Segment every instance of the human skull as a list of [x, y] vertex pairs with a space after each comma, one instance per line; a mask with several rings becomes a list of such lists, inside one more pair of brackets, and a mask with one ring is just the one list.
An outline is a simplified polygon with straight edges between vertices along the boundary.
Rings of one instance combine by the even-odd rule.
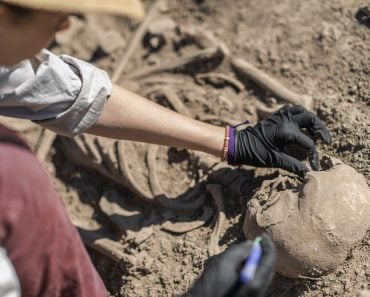
[[327, 171], [312, 171], [307, 174], [303, 182], [289, 178], [279, 178], [273, 181], [268, 181], [265, 186], [248, 203], [244, 227], [245, 238], [252, 239], [265, 231], [273, 238], [278, 250], [277, 272], [287, 277], [312, 277], [324, 275], [331, 272], [346, 259], [352, 247], [364, 237], [370, 228], [370, 191], [364, 177], [351, 167], [344, 164], [337, 159], [327, 158]]

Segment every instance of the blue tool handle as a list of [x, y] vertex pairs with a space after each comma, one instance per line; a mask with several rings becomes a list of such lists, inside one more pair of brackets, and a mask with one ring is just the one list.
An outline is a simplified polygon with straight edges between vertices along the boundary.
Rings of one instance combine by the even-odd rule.
[[240, 273], [240, 281], [242, 284], [246, 284], [251, 281], [254, 277], [256, 273], [258, 266], [262, 256], [262, 248], [260, 244], [261, 238], [259, 237], [253, 242], [249, 256], [246, 261]]

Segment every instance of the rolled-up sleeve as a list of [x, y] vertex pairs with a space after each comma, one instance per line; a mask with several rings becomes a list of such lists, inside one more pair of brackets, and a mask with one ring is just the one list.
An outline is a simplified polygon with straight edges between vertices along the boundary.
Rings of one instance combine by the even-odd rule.
[[112, 84], [106, 72], [84, 61], [65, 55], [57, 56], [45, 50], [38, 56], [40, 63], [35, 71], [31, 74], [30, 66], [26, 62], [0, 76], [0, 114], [7, 116], [29, 119], [42, 126], [62, 135], [73, 137], [77, 134], [82, 133], [94, 125], [103, 111], [106, 102], [112, 91]]

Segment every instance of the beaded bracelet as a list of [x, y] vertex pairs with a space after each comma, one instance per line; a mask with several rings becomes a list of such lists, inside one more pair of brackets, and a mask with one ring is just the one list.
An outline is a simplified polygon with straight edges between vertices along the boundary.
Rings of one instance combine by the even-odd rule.
[[229, 139], [229, 126], [226, 126], [225, 129], [225, 134], [224, 143], [222, 151], [221, 158], [222, 161], [226, 161], [228, 156]]

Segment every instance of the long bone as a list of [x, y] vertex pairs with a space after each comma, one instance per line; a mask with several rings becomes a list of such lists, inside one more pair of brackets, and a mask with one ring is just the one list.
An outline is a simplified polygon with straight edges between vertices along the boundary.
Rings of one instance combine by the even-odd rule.
[[101, 237], [99, 234], [94, 231], [87, 230], [77, 227], [78, 230], [84, 244], [113, 260], [114, 262], [119, 263], [124, 259], [129, 256], [123, 252], [123, 247], [119, 243], [108, 238]]
[[257, 84], [265, 90], [271, 93], [285, 102], [297, 105], [302, 105], [308, 109], [312, 109], [312, 105], [313, 101], [312, 97], [306, 95], [302, 95], [294, 92], [288, 89], [275, 79], [270, 76], [243, 59], [237, 58], [233, 58], [231, 61], [231, 66], [239, 76], [243, 79], [247, 79], [251, 80]]

